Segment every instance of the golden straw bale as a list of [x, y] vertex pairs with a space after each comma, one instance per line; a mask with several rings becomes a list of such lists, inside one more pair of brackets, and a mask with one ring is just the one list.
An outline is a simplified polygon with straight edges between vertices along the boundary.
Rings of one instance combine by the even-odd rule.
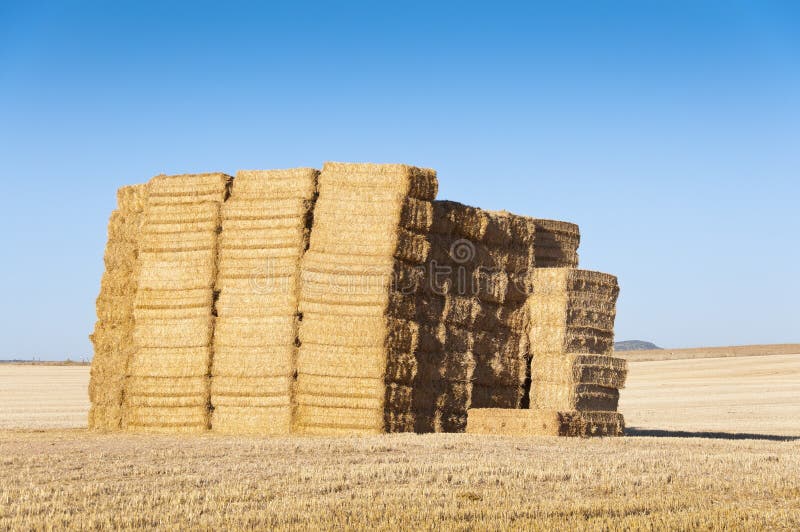
[[246, 376], [215, 376], [211, 381], [212, 396], [224, 396], [230, 399], [257, 398], [273, 398], [272, 403], [290, 404], [290, 393], [293, 382], [292, 374], [282, 373], [284, 374], [273, 373], [273, 375], [256, 377]]
[[289, 344], [280, 346], [269, 346], [245, 347], [240, 345], [230, 346], [215, 344], [212, 374], [221, 379], [223, 374], [227, 377], [259, 377], [279, 375], [291, 375], [294, 371], [294, 360], [295, 346], [293, 342]]
[[293, 168], [291, 169], [269, 170], [241, 170], [237, 172], [232, 188], [232, 198], [236, 199], [243, 198], [254, 198], [272, 200], [284, 198], [312, 198], [316, 192], [316, 184], [319, 171], [312, 168]]
[[121, 403], [105, 404], [93, 401], [90, 407], [88, 418], [88, 424], [90, 429], [100, 431], [117, 431], [120, 429], [122, 416], [122, 408]]
[[466, 432], [474, 434], [484, 434], [500, 436], [615, 436], [624, 434], [624, 420], [621, 414], [610, 412], [563, 412], [551, 410], [524, 409], [472, 408], [468, 412]]
[[606, 387], [619, 389], [624, 387], [627, 371], [627, 359], [603, 355], [589, 355], [577, 353], [569, 353], [563, 355], [538, 357], [532, 367], [532, 380], [542, 382], [546, 381], [555, 382], [593, 384]]
[[170, 376], [166, 377], [160, 376], [129, 376], [126, 380], [125, 397], [142, 396], [156, 396], [173, 397], [196, 396], [208, 396], [210, 384], [208, 376], [178, 377]]
[[572, 353], [609, 354], [613, 348], [613, 321], [615, 314], [615, 304], [619, 289], [615, 277], [607, 274], [563, 268], [545, 268], [534, 271], [534, 293], [529, 299], [529, 309], [531, 317], [531, 343], [534, 357], [552, 353]]
[[336, 402], [343, 398], [367, 398], [374, 399], [378, 408], [383, 400], [385, 389], [385, 381], [381, 378], [335, 377], [324, 375], [318, 375], [307, 373], [302, 373], [297, 375], [296, 387], [298, 404], [302, 404], [306, 401], [312, 401], [316, 404], [327, 401]]
[[149, 289], [141, 288], [136, 293], [135, 304], [136, 310], [162, 309], [188, 309], [201, 308], [206, 309], [210, 312], [213, 301], [213, 293], [206, 288], [188, 289], [183, 290], [167, 289]]
[[216, 405], [211, 416], [212, 431], [223, 434], [250, 435], [284, 435], [290, 433], [292, 420], [292, 408], [288, 406], [254, 406]]
[[149, 181], [148, 207], [156, 205], [172, 204], [192, 204], [208, 202], [221, 203], [225, 198], [231, 177], [221, 173], [212, 173], [208, 174], [174, 175], [160, 175], [153, 178]]
[[383, 410], [380, 406], [373, 409], [343, 408], [311, 405], [299, 405], [293, 421], [293, 430], [299, 434], [316, 435], [344, 435], [377, 434], [384, 432], [385, 428]]
[[544, 381], [532, 381], [530, 394], [532, 407], [543, 409], [586, 411], [617, 411], [619, 396], [618, 389], [589, 384], [577, 383], [564, 383]]
[[[220, 295], [216, 305], [218, 316], [229, 318], [251, 318], [292, 315], [296, 313], [297, 305], [297, 297], [294, 293], [287, 291], [275, 293], [261, 293], [254, 287], [252, 292], [238, 292], [226, 289], [220, 291]], [[279, 282], [284, 282], [281, 278]]]
[[282, 296], [289, 294], [295, 294], [299, 289], [299, 279], [295, 273], [291, 274], [283, 274], [275, 276], [268, 276], [265, 274], [259, 274], [233, 278], [218, 276], [216, 280], [216, 289], [220, 291], [220, 298], [222, 292], [251, 293], [262, 295]]
[[138, 213], [143, 211], [145, 207], [147, 199], [147, 186], [142, 184], [122, 186], [116, 191], [117, 207], [119, 213]]
[[578, 264], [578, 255], [577, 251], [580, 241], [580, 235], [578, 226], [570, 223], [552, 220], [536, 219], [536, 231], [534, 241], [534, 248], [536, 256], [536, 267], [545, 268], [576, 268]]
[[226, 232], [250, 227], [250, 224], [256, 225], [274, 220], [293, 220], [305, 224], [308, 215], [313, 206], [313, 195], [278, 198], [262, 197], [244, 197], [239, 195], [238, 190], [234, 184], [234, 193], [223, 205], [221, 214], [226, 224]]
[[123, 422], [126, 430], [138, 432], [155, 433], [198, 433], [208, 430], [210, 415], [207, 406], [172, 406], [168, 407], [148, 406], [135, 406], [131, 405], [125, 407], [123, 413]]
[[137, 320], [134, 332], [134, 341], [139, 349], [154, 347], [170, 348], [175, 347], [204, 347], [210, 344], [213, 328], [213, 316], [208, 315], [190, 318], [170, 318], [162, 317]]
[[397, 191], [401, 198], [408, 197], [429, 201], [435, 198], [438, 188], [435, 171], [401, 164], [344, 163], [336, 162], [326, 162], [319, 177], [320, 196], [324, 186], [341, 185], [352, 188], [365, 188], [371, 191], [378, 190]]
[[158, 347], [154, 348], [140, 347], [131, 358], [128, 368], [128, 375], [140, 377], [202, 377], [207, 375], [211, 356], [211, 349], [207, 346], [199, 347], [174, 347], [170, 348]]
[[296, 337], [296, 318], [293, 314], [286, 316], [248, 317], [218, 317], [216, 321], [216, 339], [215, 344], [219, 346], [265, 347], [272, 346], [283, 346], [293, 344]]

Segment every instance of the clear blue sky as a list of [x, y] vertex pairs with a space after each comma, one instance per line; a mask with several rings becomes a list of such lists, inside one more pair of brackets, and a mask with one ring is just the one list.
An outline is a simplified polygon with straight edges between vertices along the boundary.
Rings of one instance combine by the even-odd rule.
[[324, 160], [404, 162], [438, 169], [441, 196], [487, 208], [579, 222], [582, 231], [581, 266], [618, 274], [622, 290], [618, 306], [617, 339], [647, 339], [668, 347], [800, 341], [800, 8], [798, 2], [746, 1], [588, 1], [582, 2], [443, 4], [396, 2], [378, 6], [348, 2], [313, 4], [126, 2], [0, 3], [0, 155], [4, 189], [1, 277], [4, 281], [0, 357], [76, 358], [89, 353], [108, 214], [114, 208], [115, 188], [166, 173], [321, 165]]

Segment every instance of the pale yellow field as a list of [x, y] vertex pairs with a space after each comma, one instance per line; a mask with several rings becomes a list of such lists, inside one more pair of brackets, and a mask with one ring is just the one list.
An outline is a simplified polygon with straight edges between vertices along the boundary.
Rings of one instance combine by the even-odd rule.
[[66, 428], [87, 426], [87, 417], [89, 406], [88, 392], [89, 366], [18, 365], [10, 364], [0, 364], [0, 429], [20, 427], [29, 428]]
[[623, 351], [617, 352], [617, 356], [622, 356], [631, 361], [647, 361], [681, 359], [757, 356], [783, 355], [800, 353], [800, 344], [758, 344], [753, 345], [669, 349]]
[[[630, 387], [623, 392], [622, 408], [634, 436], [591, 440], [556, 438], [507, 438], [457, 434], [376, 436], [367, 438], [286, 438], [180, 437], [90, 433], [85, 430], [0, 429], [0, 529], [57, 528], [292, 528], [550, 529], [555, 528], [586, 529], [674, 528], [683, 529], [799, 529], [800, 517], [800, 355], [768, 356], [631, 363]], [[51, 427], [61, 425], [85, 426], [87, 368], [19, 367], [0, 366], [0, 426]], [[43, 405], [22, 397], [37, 396]]]
[[662, 361], [630, 362], [628, 384], [621, 394], [620, 410], [624, 413], [627, 427], [647, 431], [667, 431], [745, 433], [787, 436], [800, 436], [800, 355], [780, 355], [667, 360]]

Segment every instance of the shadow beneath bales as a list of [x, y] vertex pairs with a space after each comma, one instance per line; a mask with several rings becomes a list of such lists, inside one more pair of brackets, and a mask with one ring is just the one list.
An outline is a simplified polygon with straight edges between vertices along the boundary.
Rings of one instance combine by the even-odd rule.
[[800, 436], [792, 436], [767, 434], [740, 433], [705, 431], [686, 431], [672, 430], [650, 429], [642, 429], [634, 427], [629, 427], [625, 429], [625, 436], [634, 437], [663, 437], [686, 438], [720, 439], [729, 440], [755, 440], [778, 441], [800, 441]]

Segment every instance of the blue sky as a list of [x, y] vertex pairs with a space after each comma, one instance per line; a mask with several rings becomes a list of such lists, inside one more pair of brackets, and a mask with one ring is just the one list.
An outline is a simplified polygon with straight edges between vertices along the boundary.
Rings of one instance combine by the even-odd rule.
[[441, 197], [516, 213], [578, 222], [582, 229], [581, 267], [618, 274], [622, 290], [618, 306], [617, 339], [647, 339], [668, 347], [800, 341], [800, 214], [800, 7], [792, 1], [590, 1], [580, 2], [487, 3], [324, 3], [0, 2], [0, 151], [5, 199], [0, 215], [5, 230], [0, 271], [5, 282], [0, 357], [78, 358], [89, 354], [107, 221], [118, 187], [164, 173], [321, 165], [324, 160], [402, 162], [438, 169]]

